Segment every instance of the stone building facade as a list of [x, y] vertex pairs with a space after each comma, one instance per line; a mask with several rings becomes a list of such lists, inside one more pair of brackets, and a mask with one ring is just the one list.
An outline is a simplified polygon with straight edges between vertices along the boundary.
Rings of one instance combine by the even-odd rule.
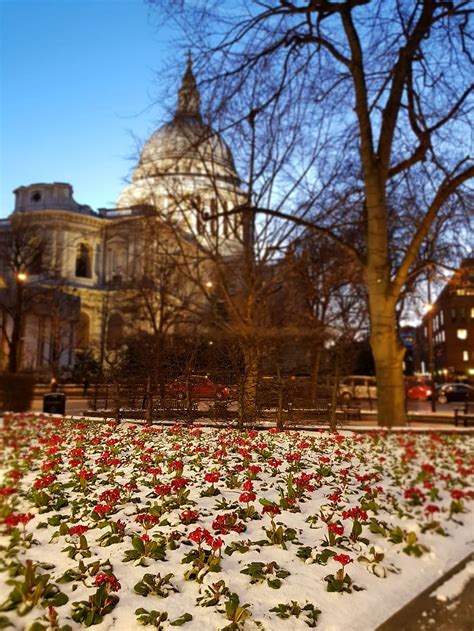
[[468, 258], [463, 260], [459, 268], [443, 289], [430, 310], [426, 313], [418, 330], [418, 371], [428, 373], [431, 354], [434, 373], [438, 380], [449, 381], [460, 379], [474, 379], [474, 258]]
[[[161, 299], [157, 278], [164, 275], [164, 260], [179, 295], [173, 297], [175, 309], [189, 305], [210, 282], [205, 253], [218, 251], [222, 256], [233, 257], [241, 248], [241, 227], [238, 214], [224, 215], [221, 211], [232, 209], [244, 200], [231, 151], [220, 136], [203, 122], [200, 111], [200, 99], [190, 59], [178, 95], [176, 112], [172, 120], [157, 130], [145, 144], [131, 181], [120, 194], [115, 208], [95, 210], [75, 201], [71, 184], [55, 182], [21, 186], [15, 190], [15, 209], [8, 219], [0, 221], [0, 259], [3, 300], [2, 318], [1, 367], [7, 366], [8, 339], [11, 334], [19, 292], [36, 294], [35, 307], [23, 312], [19, 363], [21, 368], [38, 369], [51, 363], [53, 328], [51, 317], [51, 297], [55, 291], [69, 296], [68, 318], [63, 315], [60, 334], [61, 366], [70, 366], [78, 349], [91, 349], [99, 360], [125, 336], [141, 330], [150, 332], [159, 325], [159, 307], [156, 314], [138, 314], [150, 310], [150, 299], [157, 307]], [[12, 242], [16, 233], [24, 233], [29, 230], [41, 241], [41, 265], [36, 269], [12, 262]], [[198, 267], [193, 282], [185, 273], [180, 280], [175, 276], [184, 257], [183, 268]], [[140, 297], [149, 302], [138, 309], [137, 302]], [[172, 332], [174, 324], [167, 322], [167, 332]], [[26, 280], [19, 282], [22, 272], [27, 275]]]

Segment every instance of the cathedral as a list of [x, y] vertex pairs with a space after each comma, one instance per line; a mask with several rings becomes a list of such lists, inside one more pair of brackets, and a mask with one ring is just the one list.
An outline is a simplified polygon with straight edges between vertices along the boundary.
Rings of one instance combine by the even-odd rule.
[[[203, 121], [200, 109], [200, 96], [189, 58], [178, 96], [174, 117], [154, 132], [144, 146], [130, 182], [121, 192], [114, 208], [95, 210], [74, 200], [72, 184], [54, 182], [20, 186], [15, 191], [15, 209], [8, 219], [0, 221], [1, 367], [7, 369], [13, 348], [17, 369], [39, 370], [55, 363], [64, 369], [73, 365], [76, 352], [88, 349], [100, 361], [125, 338], [140, 331], [153, 332], [159, 329], [167, 333], [173, 333], [177, 320], [170, 318], [165, 327], [163, 308], [163, 277], [173, 275], [174, 296], [167, 288], [167, 299], [178, 311], [198, 298], [198, 292], [212, 286], [209, 262], [216, 253], [225, 257], [235, 256], [241, 248], [241, 223], [238, 214], [225, 214], [245, 200], [231, 151], [224, 140]], [[175, 278], [180, 259], [184, 270], [194, 266], [194, 276], [183, 274], [181, 281]]]

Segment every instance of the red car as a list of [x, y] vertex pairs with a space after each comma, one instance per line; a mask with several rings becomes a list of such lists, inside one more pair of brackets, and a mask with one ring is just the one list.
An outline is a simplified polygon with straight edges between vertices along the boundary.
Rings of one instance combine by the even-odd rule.
[[189, 395], [191, 399], [227, 399], [230, 395], [230, 391], [228, 387], [220, 384], [214, 384], [207, 376], [191, 375], [188, 379], [184, 376], [180, 376], [167, 386], [167, 395], [179, 398], [186, 398], [187, 387], [189, 389]]
[[432, 396], [433, 392], [433, 388], [431, 384], [424, 382], [416, 383], [409, 388], [408, 387], [407, 394], [408, 398], [413, 399], [425, 401], [430, 400]]

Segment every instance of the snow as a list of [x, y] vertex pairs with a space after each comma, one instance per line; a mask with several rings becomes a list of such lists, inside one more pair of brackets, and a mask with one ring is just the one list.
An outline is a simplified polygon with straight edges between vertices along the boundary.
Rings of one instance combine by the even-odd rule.
[[[0, 465], [4, 472], [3, 487], [17, 486], [17, 493], [2, 498], [6, 507], [2, 514], [34, 513], [25, 530], [37, 541], [5, 559], [5, 567], [13, 561], [23, 564], [27, 561], [54, 563], [50, 580], [55, 583], [68, 569], [77, 568], [81, 556], [71, 560], [64, 551], [74, 537], [55, 534], [59, 526], [37, 527], [55, 515], [63, 515], [69, 527], [79, 523], [90, 527], [85, 534], [91, 554], [83, 563], [110, 562], [121, 586], [118, 605], [94, 628], [98, 630], [133, 631], [140, 628], [134, 611], [139, 607], [168, 613], [162, 629], [174, 629], [169, 623], [188, 611], [194, 618], [182, 626], [183, 630], [219, 630], [230, 624], [223, 613], [225, 597], [219, 607], [196, 605], [207, 587], [223, 579], [231, 592], [239, 594], [241, 605], [249, 603], [251, 614], [238, 628], [283, 631], [308, 629], [303, 615], [282, 619], [270, 610], [282, 603], [312, 604], [321, 611], [316, 627], [322, 631], [370, 631], [378, 626], [474, 550], [472, 526], [473, 436], [377, 431], [362, 435], [348, 432], [259, 432], [240, 434], [232, 430], [188, 428], [147, 428], [125, 423], [117, 427], [97, 421], [49, 419], [39, 416], [8, 417], [3, 430], [6, 445]], [[134, 517], [162, 501], [153, 489], [158, 484], [169, 484], [180, 475], [167, 465], [180, 460], [185, 465], [181, 475], [188, 481], [189, 496], [178, 506], [175, 498], [159, 519], [168, 521], [147, 531], [151, 539], [181, 533], [175, 549], [166, 548], [166, 561], [145, 560], [147, 567], [124, 561], [125, 552], [132, 549], [131, 538], [144, 532]], [[199, 526], [218, 536], [212, 525], [216, 516], [236, 512], [246, 531], [224, 533], [220, 572], [207, 572], [201, 583], [183, 578], [192, 565], [182, 563], [183, 557], [197, 546], [186, 537]], [[353, 559], [344, 570], [362, 590], [349, 593], [327, 592], [325, 577], [342, 567], [330, 558], [324, 566], [315, 559], [328, 548]], [[57, 609], [60, 625], [69, 624], [74, 630], [82, 627], [71, 619], [71, 605], [96, 593], [92, 576], [84, 580], [57, 584], [70, 601]], [[290, 573], [280, 589], [272, 589], [267, 583], [253, 584], [241, 571], [251, 562], [276, 563]], [[42, 513], [33, 504], [31, 493], [34, 482], [53, 472], [58, 478], [46, 491], [68, 498], [68, 506]], [[180, 591], [165, 598], [150, 595], [144, 598], [133, 590], [146, 573], [173, 574], [172, 582]], [[271, 529], [271, 517], [263, 513], [259, 498], [280, 505], [281, 513], [275, 516], [275, 525], [295, 530], [297, 542], [288, 541], [285, 547], [267, 543], [265, 529]], [[425, 548], [419, 557], [406, 554], [407, 541], [396, 542], [370, 530], [371, 520], [414, 534]], [[121, 489], [121, 498], [100, 525], [91, 518], [100, 493], [107, 489]], [[474, 573], [474, 562], [433, 593], [437, 599], [451, 599]], [[304, 473], [312, 477], [291, 510], [281, 504], [291, 473], [293, 487]], [[2, 612], [16, 629], [25, 629], [45, 613], [40, 605], [21, 618], [15, 610]], [[125, 524], [125, 540], [106, 547], [98, 539], [109, 529], [107, 522], [120, 520]], [[252, 519], [245, 515], [246, 504], [238, 501], [249, 478], [257, 499], [252, 504], [260, 518]], [[365, 503], [366, 518], [361, 517], [361, 538], [351, 539], [352, 519], [342, 514]], [[214, 470], [220, 473], [217, 496], [200, 496], [210, 485], [203, 477]], [[326, 521], [343, 525], [345, 534], [335, 543], [327, 546], [328, 529]], [[376, 569], [385, 568], [386, 577], [377, 576], [359, 557], [384, 554]], [[81, 468], [95, 472], [84, 493], [78, 487], [78, 475]], [[0, 572], [0, 603], [9, 594], [7, 571]], [[180, 517], [182, 510], [198, 510], [197, 523], [185, 524]], [[247, 543], [249, 551], [227, 554], [224, 549], [233, 542]], [[97, 461], [106, 450], [121, 464], [101, 466]], [[71, 464], [71, 449], [85, 449], [80, 464]], [[415, 487], [421, 492], [420, 502], [413, 502], [404, 492]], [[296, 553], [305, 547], [313, 548], [312, 558], [305, 562]], [[0, 545], [8, 546], [12, 532], [4, 525]], [[25, 473], [16, 485], [8, 475], [13, 468]], [[123, 486], [132, 481], [139, 487], [127, 498]], [[154, 483], [147, 468], [152, 466], [163, 469]], [[453, 492], [462, 498], [453, 513]], [[271, 458], [283, 461], [279, 466], [270, 466]], [[434, 504], [439, 510], [431, 514], [425, 509]], [[337, 502], [328, 498], [338, 491], [341, 497]], [[251, 466], [261, 467], [261, 471], [251, 474]]]
[[469, 561], [463, 569], [454, 575], [435, 590], [430, 596], [434, 597], [438, 600], [443, 602], [450, 601], [460, 595], [467, 584], [474, 576], [474, 561]]

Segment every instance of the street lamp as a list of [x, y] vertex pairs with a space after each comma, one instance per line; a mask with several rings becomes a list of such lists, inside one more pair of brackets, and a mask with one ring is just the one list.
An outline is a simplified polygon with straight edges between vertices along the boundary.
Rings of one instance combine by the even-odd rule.
[[28, 276], [26, 272], [18, 272], [16, 275], [16, 279], [19, 284], [24, 284], [28, 278]]

